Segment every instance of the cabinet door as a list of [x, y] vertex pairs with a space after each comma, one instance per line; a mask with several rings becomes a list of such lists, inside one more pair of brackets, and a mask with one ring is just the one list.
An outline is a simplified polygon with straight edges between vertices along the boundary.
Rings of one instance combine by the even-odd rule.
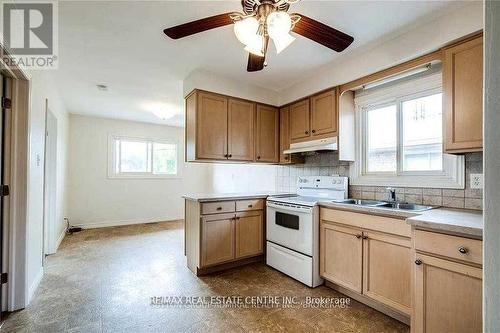
[[263, 253], [263, 214], [261, 210], [256, 211], [245, 213], [237, 213], [236, 218], [236, 258], [248, 257], [258, 255]]
[[477, 38], [447, 49], [444, 51], [443, 74], [443, 90], [444, 94], [443, 98], [445, 129], [445, 139], [444, 146], [445, 152], [465, 152], [482, 150], [483, 98], [483, 43], [482, 36]]
[[462, 333], [482, 332], [482, 269], [450, 261], [416, 253], [415, 258], [419, 264], [415, 265], [414, 308], [412, 319], [412, 332], [447, 332]]
[[324, 278], [334, 283], [360, 293], [362, 292], [362, 233], [359, 229], [335, 225], [323, 222], [321, 222], [320, 235], [320, 275]]
[[363, 236], [363, 294], [387, 305], [406, 314], [410, 315], [411, 309], [411, 280], [412, 258], [410, 250], [412, 241], [408, 238], [379, 233], [364, 231]]
[[254, 157], [254, 120], [255, 104], [250, 102], [234, 99], [229, 99], [228, 106], [228, 159], [233, 160], [252, 161]]
[[200, 92], [198, 96], [196, 126], [197, 130], [196, 141], [196, 154], [198, 159], [226, 159], [227, 151], [227, 116], [228, 102], [226, 97], [210, 93]]
[[290, 145], [290, 120], [289, 107], [285, 107], [280, 109], [280, 150], [279, 164], [285, 164], [290, 163], [290, 155], [282, 153], [283, 151], [289, 149]]
[[279, 110], [273, 107], [262, 105], [257, 105], [256, 118], [257, 122], [256, 127], [256, 162], [268, 162], [277, 163], [279, 160]]
[[235, 257], [234, 237], [235, 229], [235, 214], [214, 214], [216, 215], [206, 216], [202, 218], [202, 234], [201, 265], [204, 267], [229, 261], [233, 260]]
[[304, 139], [310, 137], [310, 120], [309, 99], [307, 99], [290, 105], [290, 137], [292, 143], [297, 142], [304, 141]]
[[331, 90], [315, 96], [311, 97], [311, 132], [312, 136], [333, 136], [338, 135], [337, 116], [336, 94], [336, 90]]

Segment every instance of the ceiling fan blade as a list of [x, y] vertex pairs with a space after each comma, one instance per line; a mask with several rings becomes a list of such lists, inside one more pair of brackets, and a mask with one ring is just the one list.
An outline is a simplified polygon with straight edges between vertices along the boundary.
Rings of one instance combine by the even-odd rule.
[[186, 23], [176, 26], [164, 29], [164, 33], [169, 37], [173, 39], [177, 39], [192, 35], [197, 33], [216, 28], [231, 24], [234, 22], [230, 17], [230, 13], [225, 13]]
[[250, 72], [254, 72], [262, 70], [264, 68], [265, 58], [266, 57], [262, 57], [249, 53], [247, 68], [247, 71]]
[[338, 52], [340, 52], [347, 48], [354, 40], [353, 37], [342, 32], [301, 14], [294, 14], [301, 17], [299, 21], [295, 25], [292, 31], [305, 37], [323, 45]]

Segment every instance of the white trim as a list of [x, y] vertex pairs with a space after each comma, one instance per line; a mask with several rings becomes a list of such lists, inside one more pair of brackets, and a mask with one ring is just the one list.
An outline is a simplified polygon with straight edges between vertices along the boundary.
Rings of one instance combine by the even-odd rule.
[[381, 106], [397, 102], [403, 100], [420, 97], [441, 91], [442, 77], [441, 73], [438, 73], [402, 82], [396, 85], [374, 89], [369, 92], [362, 92], [358, 93], [355, 99], [356, 111], [356, 157], [355, 161], [350, 168], [350, 184], [355, 185], [378, 186], [423, 187], [462, 189], [465, 188], [465, 160], [463, 156], [443, 154], [443, 172], [401, 172], [401, 169], [396, 173], [372, 173], [366, 174], [364, 171], [364, 165], [366, 162], [363, 141], [364, 143], [366, 131], [363, 127], [366, 123], [363, 118], [365, 110], [376, 105]]
[[163, 222], [174, 222], [183, 221], [183, 218], [175, 219], [171, 219], [163, 217], [159, 217], [155, 218], [147, 218], [124, 220], [105, 220], [97, 222], [96, 221], [90, 222], [84, 222], [74, 225], [86, 229], [91, 229], [109, 227], [122, 226], [131, 225], [152, 223]]
[[[108, 137], [108, 160], [107, 173], [108, 179], [178, 179], [182, 178], [182, 171], [180, 163], [182, 160], [182, 152], [180, 148], [179, 141], [176, 139], [154, 138], [138, 137], [121, 135], [109, 134]], [[115, 171], [115, 147], [114, 142], [118, 139], [123, 139], [129, 141], [133, 141], [153, 143], [157, 143], [172, 144], [176, 146], [177, 160], [177, 170], [176, 174], [155, 174], [151, 172], [137, 173], [123, 173], [117, 174]]]
[[44, 271], [43, 267], [41, 267], [36, 276], [33, 282], [29, 288], [27, 302], [28, 305], [31, 301], [42, 280], [44, 273]]
[[66, 235], [66, 228], [63, 228], [63, 229], [56, 242], [56, 244], [53, 253], [56, 253], [59, 248], [59, 247]]

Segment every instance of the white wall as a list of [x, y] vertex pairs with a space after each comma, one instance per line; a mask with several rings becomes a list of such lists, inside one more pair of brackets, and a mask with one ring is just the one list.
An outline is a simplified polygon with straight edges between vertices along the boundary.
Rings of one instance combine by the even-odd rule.
[[52, 236], [53, 240], [60, 240], [64, 233], [64, 227], [63, 217], [66, 212], [65, 189], [68, 131], [68, 116], [61, 98], [56, 88], [50, 71], [32, 71], [31, 76], [31, 108], [29, 118], [30, 133], [29, 144], [28, 197], [27, 250], [27, 270], [28, 302], [36, 288], [43, 274], [42, 264], [43, 254], [43, 215], [44, 167], [45, 133], [45, 113], [46, 99], [48, 99], [48, 104], [58, 121], [58, 147], [57, 152], [58, 166], [57, 170], [56, 225]]
[[238, 192], [249, 192], [272, 191], [277, 191], [277, 166], [273, 165], [241, 164], [213, 164], [211, 167], [211, 192], [219, 193]]
[[195, 88], [232, 96], [251, 100], [272, 105], [278, 105], [279, 101], [279, 97], [277, 93], [270, 89], [259, 87], [254, 85], [220, 76], [217, 75], [208, 71], [198, 69], [191, 72], [186, 78], [183, 83], [184, 96], [186, 96]]
[[482, 2], [474, 1], [467, 5], [425, 24], [419, 26], [391, 40], [381, 43], [372, 43], [376, 45], [370, 49], [364, 47], [355, 51], [347, 57], [328, 64], [319, 69], [316, 74], [302, 80], [298, 83], [280, 91], [279, 105], [285, 104], [330, 87], [345, 83], [431, 52], [454, 40], [479, 30], [483, 28], [483, 19]]
[[107, 174], [108, 152], [108, 138], [109, 134], [136, 137], [163, 139], [172, 139], [178, 141], [183, 152], [184, 133], [183, 128], [101, 118], [72, 115], [70, 117], [69, 174], [68, 184], [69, 214], [71, 224], [87, 227], [96, 227], [181, 219], [185, 216], [182, 195], [189, 192], [203, 192], [210, 191], [210, 167], [206, 164], [183, 163], [183, 157], [179, 163], [180, 177], [175, 179], [110, 179]]
[[484, 289], [483, 294], [484, 300], [483, 304], [484, 314], [484, 332], [500, 332], [500, 209], [499, 205], [500, 199], [500, 180], [498, 176], [498, 170], [500, 170], [500, 132], [498, 128], [500, 121], [500, 97], [498, 93], [500, 88], [500, 1], [485, 1], [485, 103], [484, 126], [484, 168], [485, 172], [484, 205], [484, 230], [483, 234], [484, 242]]

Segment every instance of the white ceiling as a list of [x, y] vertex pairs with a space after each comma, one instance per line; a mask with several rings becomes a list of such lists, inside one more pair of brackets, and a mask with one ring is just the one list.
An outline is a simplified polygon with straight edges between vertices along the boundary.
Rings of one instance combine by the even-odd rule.
[[[302, 13], [354, 36], [355, 41], [345, 52], [337, 53], [298, 35], [295, 42], [278, 56], [272, 49], [268, 58], [268, 67], [257, 73], [246, 73], [247, 55], [235, 37], [230, 26], [209, 31], [179, 40], [170, 40], [161, 32], [164, 28], [215, 14], [241, 10], [238, 0], [226, 1], [119, 1], [77, 2], [69, 1], [59, 2], [59, 70], [55, 73], [58, 86], [68, 111], [73, 113], [181, 126], [183, 122], [183, 80], [194, 69], [204, 69], [222, 76], [278, 91], [283, 89], [314, 73], [315, 69], [341, 57], [346, 57], [356, 49], [369, 46], [400, 34], [415, 26], [464, 5], [457, 1], [303, 1], [291, 6], [290, 12]], [[151, 113], [155, 110], [165, 110], [177, 115], [167, 120], [161, 120]], [[108, 91], [99, 91], [95, 84], [109, 85]]]

